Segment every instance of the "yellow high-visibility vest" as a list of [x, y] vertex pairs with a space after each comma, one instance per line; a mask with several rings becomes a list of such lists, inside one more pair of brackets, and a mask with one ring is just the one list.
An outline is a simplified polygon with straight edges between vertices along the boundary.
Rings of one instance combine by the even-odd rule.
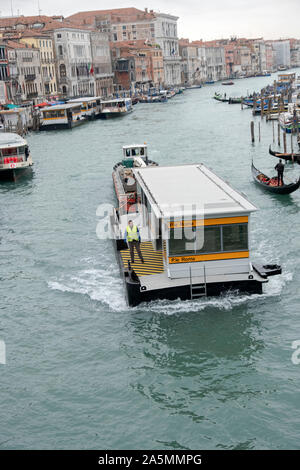
[[130, 242], [134, 240], [137, 241], [139, 240], [139, 236], [137, 230], [137, 226], [134, 225], [132, 228], [132, 230], [128, 224], [127, 229], [127, 241]]

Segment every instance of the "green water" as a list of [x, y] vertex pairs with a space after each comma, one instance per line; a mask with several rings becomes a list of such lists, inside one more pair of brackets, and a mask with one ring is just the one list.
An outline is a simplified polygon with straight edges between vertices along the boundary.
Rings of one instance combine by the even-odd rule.
[[[218, 84], [188, 91], [167, 103], [137, 105], [132, 114], [120, 120], [96, 121], [71, 130], [31, 134], [28, 139], [35, 164], [33, 176], [16, 183], [0, 184], [0, 339], [6, 343], [6, 365], [0, 364], [0, 447], [6, 449], [18, 448], [125, 449], [145, 448], [168, 449], [216, 449], [299, 448], [299, 382], [300, 366], [292, 363], [292, 341], [300, 340], [299, 247], [299, 225], [300, 193], [279, 197], [265, 193], [253, 183], [251, 175], [251, 156], [259, 168], [271, 174], [277, 161], [267, 153], [272, 139], [272, 123], [261, 123], [262, 141], [250, 144], [251, 111], [211, 100], [215, 90], [236, 96], [257, 90], [274, 80], [275, 76], [237, 81], [231, 88]], [[283, 275], [271, 279], [262, 296], [230, 296], [193, 301], [160, 301], [130, 309], [126, 306], [122, 283], [110, 241], [96, 238], [97, 206], [103, 202], [114, 203], [111, 175], [112, 165], [121, 159], [121, 145], [148, 142], [150, 158], [162, 164], [204, 162], [246, 195], [260, 210], [253, 216], [251, 226], [252, 260], [282, 263]], [[289, 165], [285, 173], [294, 180], [299, 173], [299, 167]], [[255, 119], [257, 136], [260, 117]]]

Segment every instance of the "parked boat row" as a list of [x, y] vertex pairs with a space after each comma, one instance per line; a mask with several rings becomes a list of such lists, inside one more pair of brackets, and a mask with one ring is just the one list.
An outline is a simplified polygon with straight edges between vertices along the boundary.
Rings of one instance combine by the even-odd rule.
[[41, 117], [40, 130], [48, 130], [64, 128], [68, 128], [70, 129], [84, 123], [87, 120], [97, 119], [99, 118], [106, 119], [110, 118], [121, 117], [131, 113], [133, 109], [132, 104], [132, 100], [129, 98], [123, 98], [101, 101], [100, 97], [92, 97], [88, 98], [78, 98], [63, 104], [47, 107], [41, 109]]

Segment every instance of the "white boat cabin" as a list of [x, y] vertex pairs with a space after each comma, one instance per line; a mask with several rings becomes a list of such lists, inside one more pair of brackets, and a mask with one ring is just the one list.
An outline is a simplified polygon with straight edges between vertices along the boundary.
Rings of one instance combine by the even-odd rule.
[[102, 101], [102, 113], [123, 113], [130, 112], [132, 109], [132, 102], [131, 98], [121, 98], [117, 99], [114, 99], [110, 100]]
[[164, 274], [170, 279], [188, 278], [192, 276], [205, 278], [205, 282], [215, 282], [216, 278], [225, 280], [237, 278], [247, 279], [252, 270], [252, 266], [250, 261], [249, 222], [250, 214], [257, 210], [243, 195], [233, 189], [223, 180], [202, 164], [156, 167], [150, 166], [133, 169], [137, 186], [138, 216], [145, 241], [145, 233], [151, 239], [154, 250], [163, 252]]
[[8, 133], [4, 132], [0, 134], [0, 170], [8, 170], [22, 168], [32, 165], [32, 161], [29, 150], [26, 140], [17, 134], [13, 133]]
[[91, 118], [96, 117], [101, 111], [101, 97], [84, 97], [80, 98], [75, 98], [68, 101], [68, 103], [80, 104], [81, 106], [82, 115], [86, 117]]
[[41, 127], [72, 127], [82, 122], [85, 118], [82, 114], [81, 103], [68, 103], [64, 104], [46, 107], [41, 110], [42, 116], [42, 120]]

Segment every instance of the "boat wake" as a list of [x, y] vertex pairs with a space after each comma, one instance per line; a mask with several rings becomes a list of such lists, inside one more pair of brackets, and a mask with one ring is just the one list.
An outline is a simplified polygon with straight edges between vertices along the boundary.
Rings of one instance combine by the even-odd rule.
[[279, 296], [287, 283], [291, 281], [293, 277], [292, 273], [286, 272], [281, 275], [269, 279], [269, 283], [265, 285], [263, 294], [241, 295], [237, 292], [233, 291], [223, 296], [204, 298], [196, 300], [159, 300], [141, 304], [136, 307], [128, 307], [126, 303], [124, 289], [122, 281], [119, 276], [119, 272], [113, 264], [104, 269], [88, 269], [80, 271], [76, 274], [48, 282], [49, 288], [59, 291], [77, 294], [86, 295], [91, 299], [100, 302], [114, 312], [119, 312], [130, 311], [139, 313], [142, 312], [149, 312], [170, 315], [181, 313], [197, 313], [211, 308], [225, 311], [229, 311], [239, 306], [274, 297]]
[[135, 307], [134, 310], [150, 311], [154, 313], [159, 313], [169, 315], [184, 313], [195, 313], [205, 311], [203, 310], [216, 309], [222, 311], [228, 311], [232, 310], [236, 307], [247, 304], [251, 304], [258, 301], [261, 303], [261, 300], [280, 296], [286, 284], [293, 279], [292, 273], [287, 273], [287, 272], [282, 275], [273, 277], [269, 279], [269, 283], [264, 288], [264, 294], [250, 294], [240, 295], [237, 291], [229, 292], [223, 296], [203, 298], [197, 300], [183, 301], [179, 299], [174, 301], [165, 300], [155, 301]]
[[126, 303], [123, 290], [123, 284], [115, 265], [105, 267], [107, 269], [89, 269], [83, 270], [72, 276], [66, 276], [57, 280], [49, 281], [48, 286], [52, 289], [64, 292], [86, 295], [93, 300], [98, 301], [107, 306], [114, 311], [121, 311], [127, 309]]

